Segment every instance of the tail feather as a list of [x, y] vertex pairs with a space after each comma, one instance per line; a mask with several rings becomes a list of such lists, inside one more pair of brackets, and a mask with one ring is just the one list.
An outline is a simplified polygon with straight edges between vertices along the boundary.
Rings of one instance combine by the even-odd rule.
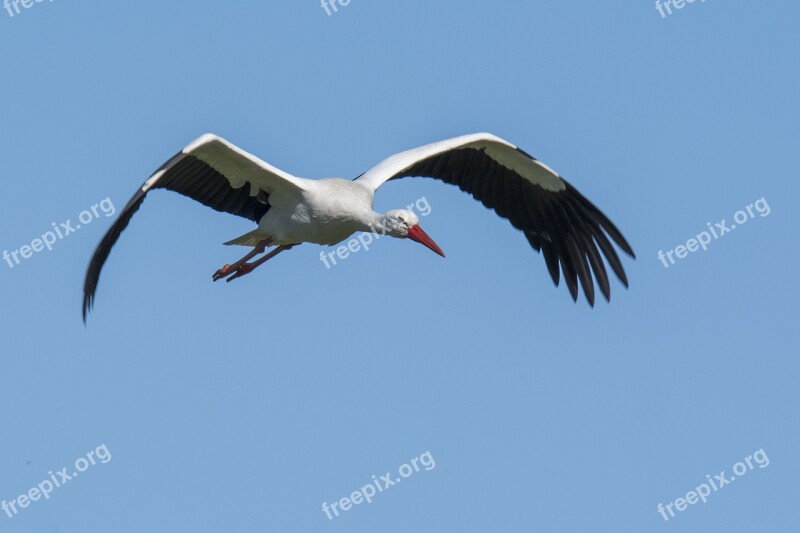
[[229, 241], [224, 243], [224, 245], [237, 245], [254, 247], [266, 238], [268, 237], [256, 229], [241, 236]]

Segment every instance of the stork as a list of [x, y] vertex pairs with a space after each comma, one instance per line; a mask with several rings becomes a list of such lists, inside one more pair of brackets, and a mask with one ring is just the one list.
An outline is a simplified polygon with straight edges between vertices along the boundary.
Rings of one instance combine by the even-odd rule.
[[[271, 258], [304, 242], [334, 246], [357, 232], [374, 232], [415, 241], [444, 257], [442, 249], [421, 229], [415, 212], [403, 208], [380, 213], [373, 211], [374, 192], [385, 182], [406, 177], [430, 177], [459, 187], [522, 231], [532, 248], [542, 253], [551, 278], [558, 287], [561, 271], [573, 300], [577, 300], [579, 284], [590, 306], [595, 304], [593, 276], [606, 300], [610, 300], [610, 284], [600, 251], [625, 288], [629, 284], [621, 262], [609, 238], [628, 255], [635, 258], [633, 250], [612, 221], [553, 170], [513, 144], [488, 133], [478, 133], [444, 140], [393, 155], [353, 180], [334, 178], [314, 180], [297, 177], [274, 167], [213, 133], [201, 136], [166, 162], [139, 188], [100, 241], [90, 261], [84, 283], [83, 322], [94, 303], [100, 273], [115, 243], [151, 189], [166, 189], [182, 194], [218, 211], [244, 217], [257, 224], [257, 228], [224, 244], [252, 247], [244, 257], [215, 271], [211, 279], [231, 281], [247, 274]], [[251, 262], [272, 247], [270, 252]]]

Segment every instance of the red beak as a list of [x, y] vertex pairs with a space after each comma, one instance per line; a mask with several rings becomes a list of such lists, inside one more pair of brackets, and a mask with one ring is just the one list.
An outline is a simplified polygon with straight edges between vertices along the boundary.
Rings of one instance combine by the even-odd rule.
[[439, 255], [445, 257], [444, 253], [438, 245], [417, 225], [409, 228], [407, 236], [411, 239], [422, 244]]

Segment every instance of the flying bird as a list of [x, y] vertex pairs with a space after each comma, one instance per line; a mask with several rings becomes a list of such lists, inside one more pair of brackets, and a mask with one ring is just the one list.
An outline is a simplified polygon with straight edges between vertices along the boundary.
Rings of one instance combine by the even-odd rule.
[[558, 286], [561, 272], [573, 300], [577, 300], [579, 284], [590, 306], [595, 302], [593, 277], [606, 300], [610, 300], [610, 284], [602, 256], [624, 286], [628, 286], [626, 274], [611, 241], [632, 258], [635, 254], [621, 233], [603, 213], [553, 170], [511, 143], [485, 132], [445, 140], [393, 155], [353, 180], [331, 178], [314, 180], [297, 177], [280, 170], [218, 136], [209, 133], [198, 138], [161, 166], [136, 192], [99, 243], [88, 266], [84, 285], [83, 320], [93, 306], [100, 273], [115, 243], [151, 190], [164, 188], [186, 196], [214, 209], [249, 219], [258, 225], [255, 229], [224, 244], [252, 247], [244, 257], [217, 270], [211, 278], [232, 280], [245, 275], [278, 254], [304, 242], [334, 246], [359, 231], [374, 232], [415, 241], [444, 257], [443, 251], [420, 227], [416, 213], [402, 208], [380, 213], [373, 210], [374, 192], [386, 182], [407, 177], [427, 177], [456, 185], [521, 230], [532, 247], [542, 254], [553, 282]]

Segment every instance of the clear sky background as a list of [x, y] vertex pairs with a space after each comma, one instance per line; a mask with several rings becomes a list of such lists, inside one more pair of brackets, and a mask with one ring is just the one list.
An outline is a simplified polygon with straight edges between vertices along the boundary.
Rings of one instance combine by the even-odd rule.
[[[553, 288], [544, 264], [518, 231], [454, 187], [421, 178], [387, 185], [378, 194], [376, 209], [400, 208], [424, 196], [432, 208], [421, 224], [447, 253], [446, 261], [413, 242], [386, 239], [326, 271], [315, 245], [302, 245], [234, 284], [212, 284], [210, 274], [245, 251], [220, 244], [253, 228], [252, 224], [162, 190], [149, 197], [110, 256], [87, 328], [80, 322], [81, 287], [90, 254], [113, 219], [101, 217], [14, 268], [1, 261], [0, 498], [9, 502], [104, 443], [112, 456], [12, 517], [0, 513], [0, 532], [256, 531], [260, 532], [557, 531], [789, 531], [796, 528], [799, 469], [797, 311], [798, 94], [799, 8], [794, 2], [709, 1], [691, 4], [663, 19], [651, 1], [353, 1], [329, 17], [316, 0], [274, 2], [146, 1], [125, 3], [60, 1], [35, 3], [12, 18], [0, 10], [2, 97], [0, 104], [0, 250], [15, 250], [108, 197], [119, 210], [148, 175], [189, 141], [210, 130], [286, 170], [305, 177], [356, 176], [395, 151], [466, 133], [488, 130], [524, 148], [560, 172], [615, 221], [639, 255], [625, 261], [631, 289], [613, 280], [611, 304], [572, 303], [566, 287]], [[321, 504], [333, 502], [428, 450], [437, 463], [329, 522]], [[665, 522], [657, 510], [762, 448], [770, 461]], [[657, 257], [763, 197], [771, 209], [667, 269]]]

